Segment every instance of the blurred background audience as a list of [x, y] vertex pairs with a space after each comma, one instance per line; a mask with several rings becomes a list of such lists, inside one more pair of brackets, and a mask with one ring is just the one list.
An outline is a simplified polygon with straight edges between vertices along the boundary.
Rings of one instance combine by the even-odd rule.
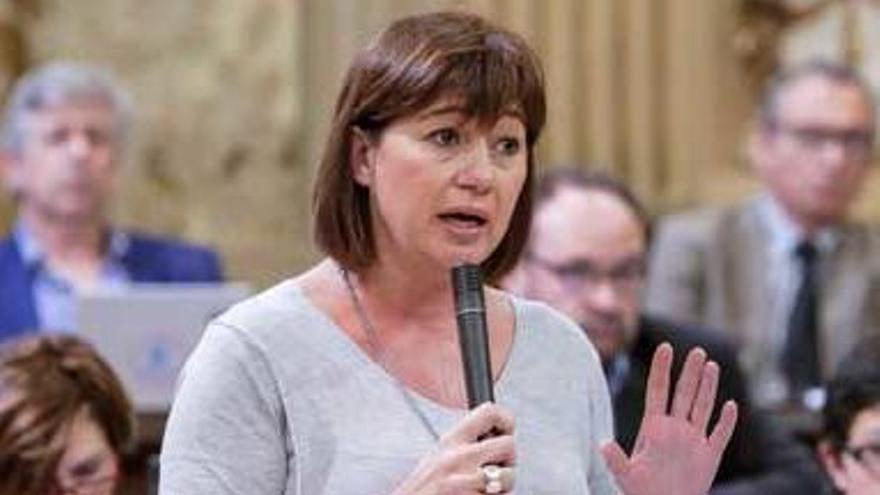
[[[823, 383], [861, 337], [876, 333], [880, 312], [877, 182], [874, 93], [880, 85], [880, 2], [727, 0], [719, 2], [633, 2], [624, 7], [617, 0], [506, 0], [286, 2], [92, 0], [84, 3], [17, 0], [0, 4], [0, 93], [5, 97], [0, 169], [8, 194], [0, 198], [0, 340], [73, 330], [77, 294], [144, 281], [218, 281], [225, 275], [260, 288], [313, 264], [318, 255], [309, 241], [309, 193], [343, 67], [380, 26], [399, 15], [450, 7], [473, 11], [523, 34], [537, 48], [546, 70], [549, 122], [537, 153], [538, 163], [607, 163], [638, 202], [608, 192], [600, 223], [582, 213], [577, 228], [565, 227], [566, 203], [538, 216], [534, 252], [507, 281], [512, 288], [549, 301], [581, 322], [602, 356], [615, 398], [619, 434], [624, 440], [641, 405], [625, 392], [640, 386], [641, 354], [666, 338], [678, 346], [703, 345], [724, 368], [722, 391], [751, 405], [722, 467], [724, 486], [782, 486], [804, 467], [804, 450], [793, 445], [775, 421], [797, 419], [799, 438], [812, 443], [818, 436]], [[541, 240], [567, 236], [583, 251], [589, 236], [608, 236], [610, 224], [630, 231], [629, 243], [603, 253], [622, 256], [627, 247], [640, 254], [612, 270], [584, 271], [575, 276], [537, 256], [577, 254]], [[141, 494], [147, 455], [158, 450], [165, 413], [137, 411], [140, 425], [134, 485], [117, 491]], [[869, 473], [840, 442], [861, 431], [844, 426], [818, 451], [831, 473]], [[561, 281], [586, 278], [603, 288], [577, 302]], [[638, 204], [662, 219], [656, 240], [650, 242]], [[839, 403], [832, 384], [829, 409]], [[861, 449], [860, 462], [874, 451]]]
[[848, 495], [866, 495], [880, 493], [880, 337], [872, 336], [862, 340], [847, 354], [828, 385], [827, 401], [824, 407], [824, 430], [818, 449], [821, 460], [837, 493]]
[[843, 65], [819, 61], [797, 66], [779, 73], [768, 83], [747, 142], [748, 156], [764, 187], [757, 196], [725, 209], [709, 208], [673, 215], [660, 223], [654, 245], [646, 298], [648, 307], [657, 314], [727, 330], [741, 348], [741, 362], [750, 375], [755, 400], [764, 407], [787, 402], [815, 409], [822, 405], [821, 385], [845, 353], [862, 335], [880, 332], [880, 244], [867, 225], [848, 219], [849, 209], [865, 181], [874, 149], [875, 112], [872, 91], [856, 72]]
[[207, 249], [113, 227], [108, 219], [108, 209], [130, 129], [132, 106], [131, 99], [108, 73], [84, 64], [54, 61], [29, 73], [15, 86], [7, 105], [2, 132], [0, 170], [17, 207], [17, 219], [11, 234], [0, 242], [0, 341], [34, 329], [76, 330], [75, 294], [101, 287], [118, 287], [133, 282], [217, 282], [222, 278], [217, 254]]
[[26, 338], [0, 345], [0, 473], [4, 474], [0, 486], [0, 495], [86, 494], [93, 495], [112, 495], [121, 475], [122, 456], [132, 447], [135, 437], [134, 413], [125, 392], [111, 369], [88, 344], [72, 336], [53, 335]]
[[579, 323], [599, 351], [612, 396], [616, 437], [627, 450], [634, 445], [644, 407], [643, 400], [651, 358], [657, 346], [664, 342], [673, 343], [676, 359], [674, 373], [680, 372], [686, 353], [699, 345], [720, 365], [719, 395], [722, 400], [735, 399], [740, 407], [740, 418], [733, 438], [724, 456], [712, 493], [730, 495], [807, 493], [821, 481], [820, 473], [808, 450], [764, 414], [752, 408], [734, 346], [720, 333], [653, 317], [642, 310], [641, 292], [646, 275], [647, 254], [650, 242], [650, 222], [645, 209], [624, 183], [604, 172], [584, 172], [584, 167], [563, 167], [550, 168], [539, 180], [536, 189], [532, 232], [523, 258], [508, 282], [508, 288], [525, 296], [541, 300], [563, 312]]

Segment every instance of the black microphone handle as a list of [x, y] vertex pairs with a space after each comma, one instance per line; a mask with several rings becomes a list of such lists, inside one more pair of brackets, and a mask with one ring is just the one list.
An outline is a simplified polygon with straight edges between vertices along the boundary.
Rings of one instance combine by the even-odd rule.
[[454, 293], [459, 342], [461, 351], [468, 402], [468, 406], [472, 409], [485, 402], [494, 402], [493, 390], [485, 305], [481, 273], [478, 265], [470, 264], [462, 264], [453, 268], [451, 273]]

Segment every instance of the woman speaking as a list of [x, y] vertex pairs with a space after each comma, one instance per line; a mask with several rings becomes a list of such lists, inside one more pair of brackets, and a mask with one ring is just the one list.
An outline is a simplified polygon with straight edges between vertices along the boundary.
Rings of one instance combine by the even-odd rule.
[[710, 435], [706, 435], [719, 368], [694, 351], [668, 404], [671, 349], [664, 346], [655, 358], [640, 441], [629, 456], [612, 443], [612, 421], [607, 388], [596, 353], [576, 325], [545, 306], [517, 298], [488, 286], [484, 289], [493, 390], [497, 400], [468, 411], [449, 270], [463, 261], [480, 265], [484, 279], [492, 281], [514, 265], [528, 234], [535, 145], [545, 120], [543, 76], [537, 56], [520, 37], [467, 13], [437, 13], [404, 18], [393, 23], [355, 58], [343, 82], [313, 195], [315, 240], [328, 257], [313, 268], [234, 307], [211, 324], [186, 367], [168, 423], [161, 460], [161, 494], [283, 494], [477, 494], [482, 493], [563, 494], [696, 495], [706, 493], [736, 419], [736, 405], [728, 404]]

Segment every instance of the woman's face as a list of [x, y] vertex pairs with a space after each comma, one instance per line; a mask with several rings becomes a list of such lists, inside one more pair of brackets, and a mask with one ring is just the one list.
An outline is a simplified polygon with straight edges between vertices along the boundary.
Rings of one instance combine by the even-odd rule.
[[452, 98], [442, 98], [420, 112], [393, 122], [385, 128], [378, 140], [371, 141], [359, 132], [355, 134], [352, 166], [356, 181], [370, 189], [372, 221], [380, 263], [394, 262], [410, 268], [439, 267], [448, 268], [461, 261], [477, 263], [487, 259], [504, 236], [527, 174], [526, 128], [516, 113], [503, 114], [495, 123], [483, 124], [464, 115], [460, 102]]
[[880, 405], [876, 405], [859, 413], [855, 418], [850, 429], [846, 450], [838, 457], [830, 457], [823, 454], [823, 461], [836, 487], [846, 495], [864, 495], [880, 493]]
[[71, 494], [82, 495], [109, 495], [113, 494], [118, 476], [118, 460], [103, 431], [94, 420], [87, 409], [82, 409], [72, 423], [65, 448], [56, 470], [56, 490], [53, 495]]

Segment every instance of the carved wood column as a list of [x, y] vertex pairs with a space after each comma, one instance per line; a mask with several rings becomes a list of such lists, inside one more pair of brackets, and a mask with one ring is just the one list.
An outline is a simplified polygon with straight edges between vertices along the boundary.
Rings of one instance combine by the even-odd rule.
[[[34, 2], [19, 1], [15, 2], [8, 1], [0, 4], [0, 101], [5, 102], [7, 95], [16, 79], [26, 70], [30, 62], [30, 55], [26, 39], [22, 29], [28, 18], [36, 13], [36, 6]], [[10, 197], [5, 192], [5, 188], [0, 188], [4, 192], [0, 194], [0, 234], [7, 232], [14, 216], [14, 206]]]
[[625, 5], [625, 22], [622, 30], [624, 37], [622, 85], [625, 91], [623, 98], [625, 112], [620, 112], [625, 121], [623, 131], [626, 138], [619, 159], [622, 166], [626, 166], [631, 185], [640, 196], [650, 203], [654, 202], [662, 191], [660, 187], [663, 176], [660, 146], [662, 129], [658, 122], [659, 101], [663, 80], [659, 77], [660, 59], [663, 51], [658, 42], [661, 34], [658, 22], [659, 8], [657, 2], [650, 0], [626, 0]]

